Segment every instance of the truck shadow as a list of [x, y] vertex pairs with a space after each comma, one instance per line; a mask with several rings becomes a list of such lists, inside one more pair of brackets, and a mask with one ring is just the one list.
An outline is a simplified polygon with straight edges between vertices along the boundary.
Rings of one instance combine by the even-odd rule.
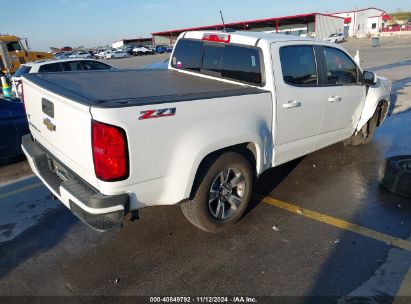
[[37, 255], [40, 255], [50, 250], [63, 240], [66, 234], [74, 224], [79, 221], [74, 216], [70, 216], [69, 212], [64, 206], [50, 211], [45, 214], [39, 219], [37, 224], [29, 228], [15, 238], [9, 241], [3, 242], [0, 245], [0, 260], [5, 261], [0, 264], [0, 279], [3, 278], [27, 259]]
[[[388, 111], [388, 116], [392, 115], [393, 111], [397, 107], [398, 95], [406, 95], [406, 93], [402, 92], [401, 91], [405, 88], [411, 85], [411, 77], [407, 77], [393, 82], [392, 84], [392, 88], [390, 98], [390, 107]], [[401, 112], [410, 110], [408, 109], [405, 109]]]
[[398, 62], [384, 65], [371, 68], [369, 70], [374, 72], [382, 70], [392, 69], [400, 67], [407, 66], [411, 65], [411, 60], [405, 60]]
[[24, 155], [20, 155], [18, 156], [14, 156], [1, 159], [0, 160], [0, 168], [3, 167], [10, 165], [15, 164], [19, 162], [25, 161], [25, 159], [26, 159]]
[[[268, 195], [286, 179], [295, 168], [299, 165], [302, 160], [303, 162], [304, 156], [295, 160], [289, 162], [270, 169], [261, 174], [258, 179], [255, 185], [253, 193], [264, 196]], [[247, 213], [252, 211], [260, 202], [254, 199], [255, 200], [251, 200], [248, 208]]]

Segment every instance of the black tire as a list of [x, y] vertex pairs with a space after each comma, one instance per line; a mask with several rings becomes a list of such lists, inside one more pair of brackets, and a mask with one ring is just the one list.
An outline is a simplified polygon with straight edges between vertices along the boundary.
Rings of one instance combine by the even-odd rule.
[[[209, 232], [216, 233], [223, 231], [238, 221], [244, 214], [250, 201], [254, 182], [253, 170], [249, 161], [241, 154], [234, 152], [225, 152], [219, 156], [206, 162], [199, 172], [194, 185], [192, 199], [181, 204], [181, 208], [184, 215], [192, 224], [201, 229]], [[214, 183], [219, 180], [220, 174], [227, 171], [232, 173], [235, 178], [240, 171], [243, 177], [242, 191], [243, 195], [240, 202], [236, 208], [232, 208], [232, 204], [227, 201], [223, 203], [229, 209], [222, 208], [221, 217], [227, 211], [231, 210], [233, 214], [226, 218], [218, 218], [220, 213], [220, 207], [217, 212], [217, 216], [213, 215], [211, 206], [209, 201], [211, 201], [210, 196]], [[233, 187], [231, 192], [239, 191]], [[218, 200], [218, 206], [220, 203], [220, 196], [215, 200]], [[219, 191], [220, 195], [223, 193], [220, 186]]]
[[390, 157], [385, 159], [380, 162], [379, 171], [379, 180], [380, 184], [390, 191], [396, 194], [409, 198], [411, 198], [411, 155], [401, 155]]
[[356, 146], [370, 143], [375, 133], [377, 127], [378, 117], [378, 107], [377, 109], [372, 117], [362, 128], [358, 133], [354, 135], [350, 138], [344, 141], [344, 144], [354, 146]]

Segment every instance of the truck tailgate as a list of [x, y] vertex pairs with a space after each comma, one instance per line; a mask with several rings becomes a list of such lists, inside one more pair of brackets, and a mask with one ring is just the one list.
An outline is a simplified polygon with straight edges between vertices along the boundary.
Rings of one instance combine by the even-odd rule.
[[48, 91], [38, 86], [29, 80], [24, 79], [24, 99], [30, 130], [34, 138], [60, 162], [91, 185], [97, 188], [97, 181], [94, 171], [91, 142], [91, 116], [89, 110], [89, 106], [76, 102]]

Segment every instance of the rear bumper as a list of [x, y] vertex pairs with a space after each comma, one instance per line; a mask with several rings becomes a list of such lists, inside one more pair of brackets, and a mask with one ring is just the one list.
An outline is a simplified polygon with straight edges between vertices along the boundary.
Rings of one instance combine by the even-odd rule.
[[58, 160], [39, 144], [32, 139], [31, 134], [28, 134], [22, 137], [22, 149], [26, 156], [32, 170], [42, 181], [52, 193], [82, 221], [91, 227], [99, 231], [106, 231], [122, 227], [123, 218], [129, 211], [129, 194], [123, 194], [111, 196], [104, 195], [78, 177], [71, 171], [62, 164], [58, 162]]

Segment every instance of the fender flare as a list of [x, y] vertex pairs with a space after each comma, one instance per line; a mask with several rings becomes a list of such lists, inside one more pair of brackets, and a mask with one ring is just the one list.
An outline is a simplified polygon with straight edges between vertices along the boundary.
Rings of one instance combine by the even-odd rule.
[[361, 129], [373, 116], [377, 108], [380, 107], [384, 110], [380, 114], [378, 122], [378, 126], [382, 124], [385, 119], [387, 115], [390, 102], [391, 85], [387, 79], [382, 77], [378, 77], [375, 85], [369, 87], [360, 118], [355, 131], [356, 135]]

